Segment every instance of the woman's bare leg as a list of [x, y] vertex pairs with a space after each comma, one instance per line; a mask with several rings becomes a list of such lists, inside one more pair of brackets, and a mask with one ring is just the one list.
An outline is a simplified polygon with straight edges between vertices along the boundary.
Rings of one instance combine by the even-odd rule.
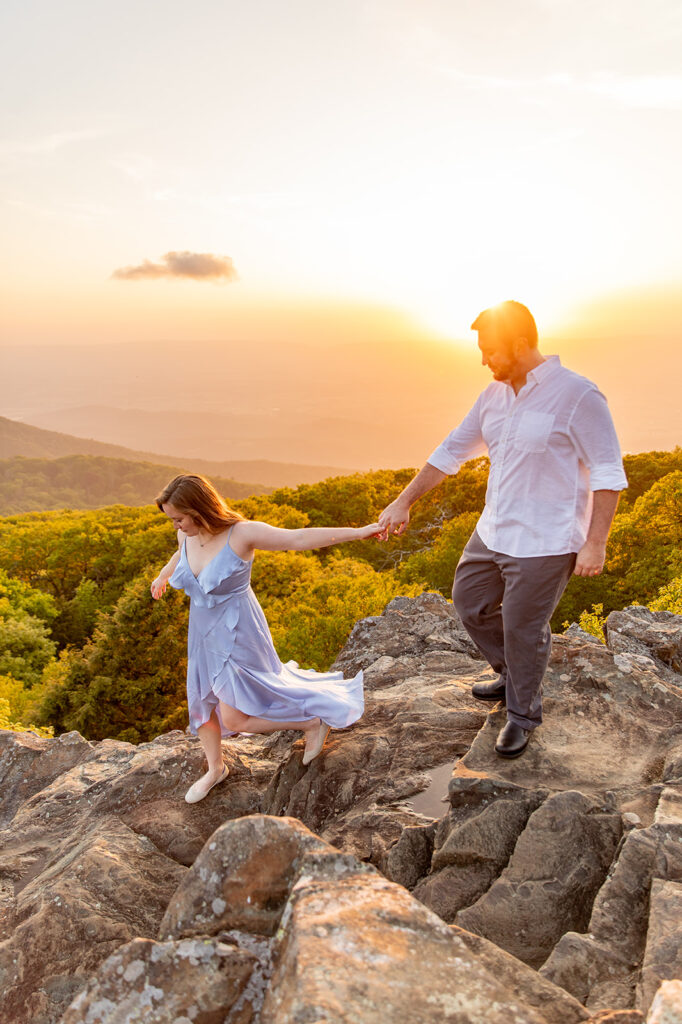
[[222, 756], [221, 730], [216, 711], [213, 710], [208, 720], [197, 729], [197, 734], [200, 740], [209, 766], [209, 770], [218, 768], [222, 772], [223, 759]]
[[219, 702], [221, 719], [226, 728], [235, 731], [262, 734], [266, 734], [282, 730], [300, 730], [305, 733], [317, 729], [320, 724], [320, 719], [316, 717], [304, 721], [290, 722], [278, 722], [259, 717], [247, 715], [226, 704]]
[[221, 738], [221, 727], [215, 710], [213, 710], [208, 720], [197, 729], [197, 734], [201, 742], [208, 765], [208, 771], [194, 784], [200, 790], [208, 791], [220, 777], [224, 768]]

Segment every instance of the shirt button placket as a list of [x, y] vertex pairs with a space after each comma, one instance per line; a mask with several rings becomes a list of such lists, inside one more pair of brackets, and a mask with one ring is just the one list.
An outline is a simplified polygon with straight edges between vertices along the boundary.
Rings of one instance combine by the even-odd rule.
[[508, 441], [513, 425], [515, 402], [510, 407], [505, 417], [504, 424], [500, 439], [500, 447], [499, 470], [494, 481], [491, 504], [491, 525], [492, 531], [491, 544], [495, 542], [498, 525], [498, 502], [501, 480], [505, 473], [505, 464]]

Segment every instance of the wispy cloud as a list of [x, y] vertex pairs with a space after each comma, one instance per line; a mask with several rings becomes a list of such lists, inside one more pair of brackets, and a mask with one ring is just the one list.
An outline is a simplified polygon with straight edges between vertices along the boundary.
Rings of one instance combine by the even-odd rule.
[[441, 66], [440, 73], [472, 90], [491, 90], [522, 94], [529, 99], [540, 97], [546, 101], [548, 89], [552, 89], [586, 95], [596, 95], [628, 107], [642, 109], [673, 110], [682, 109], [682, 75], [626, 75], [603, 71], [584, 75], [563, 72], [532, 78], [467, 73], [455, 68]]
[[550, 76], [549, 83], [602, 96], [630, 107], [646, 109], [677, 110], [682, 108], [682, 75], [620, 75], [607, 72], [600, 72], [584, 78], [568, 75]]
[[50, 205], [26, 201], [9, 197], [3, 201], [8, 208], [16, 209], [31, 215], [51, 220], [67, 222], [98, 223], [111, 218], [114, 214], [113, 208], [102, 203], [84, 201], [59, 203]]
[[134, 181], [142, 182], [153, 176], [158, 170], [157, 162], [147, 155], [134, 153], [123, 153], [113, 158], [111, 162], [113, 167], [118, 171]]
[[311, 191], [275, 190], [246, 193], [222, 193], [212, 194], [205, 191], [191, 193], [178, 191], [172, 188], [162, 188], [153, 193], [153, 200], [164, 203], [181, 203], [218, 213], [233, 212], [243, 210], [249, 213], [269, 215], [280, 211], [297, 210], [308, 207], [317, 202], [323, 202], [320, 197], [316, 197]]
[[157, 264], [145, 259], [142, 264], [120, 268], [113, 272], [112, 277], [119, 280], [137, 280], [167, 278], [188, 278], [194, 280], [221, 280], [228, 282], [237, 280], [238, 276], [231, 258], [207, 253], [180, 252], [173, 251], [166, 253]]
[[52, 154], [70, 144], [104, 137], [108, 133], [102, 130], [84, 130], [78, 131], [53, 132], [32, 139], [24, 140], [9, 139], [0, 141], [0, 157], [16, 157]]

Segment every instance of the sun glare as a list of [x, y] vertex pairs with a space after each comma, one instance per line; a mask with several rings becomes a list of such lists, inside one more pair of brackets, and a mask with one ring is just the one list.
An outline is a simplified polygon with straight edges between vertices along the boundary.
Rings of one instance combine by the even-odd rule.
[[481, 282], [461, 280], [449, 290], [444, 288], [439, 294], [432, 293], [415, 302], [415, 315], [425, 328], [439, 337], [467, 348], [475, 347], [477, 338], [470, 325], [482, 310], [508, 299], [514, 299], [529, 307], [536, 321], [541, 334], [559, 329], [565, 321], [568, 309], [572, 305], [549, 278], [542, 282], [540, 273], [534, 274], [528, 272], [526, 283], [514, 284], [516, 276], [501, 272]]

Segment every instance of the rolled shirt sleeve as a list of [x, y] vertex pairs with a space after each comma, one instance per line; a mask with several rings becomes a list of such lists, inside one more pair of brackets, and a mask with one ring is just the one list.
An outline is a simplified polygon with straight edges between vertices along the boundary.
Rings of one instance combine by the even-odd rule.
[[568, 428], [568, 432], [580, 459], [589, 471], [589, 482], [590, 490], [624, 490], [628, 485], [619, 444], [612, 418], [605, 397], [595, 386], [584, 393], [573, 412]]
[[486, 452], [487, 447], [482, 435], [481, 426], [481, 402], [484, 395], [480, 395], [473, 407], [462, 421], [433, 452], [427, 459], [428, 464], [448, 475], [456, 474], [463, 463], [468, 460]]

